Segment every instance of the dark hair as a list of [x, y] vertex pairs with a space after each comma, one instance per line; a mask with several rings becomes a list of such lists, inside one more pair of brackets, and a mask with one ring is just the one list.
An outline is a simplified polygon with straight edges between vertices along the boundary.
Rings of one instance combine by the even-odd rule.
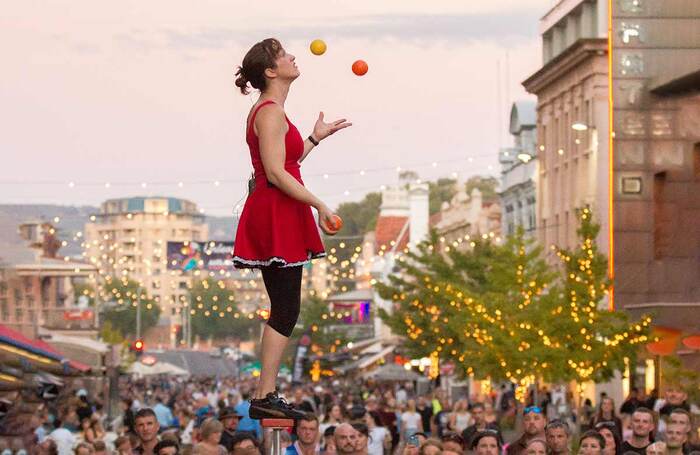
[[594, 430], [587, 430], [581, 437], [579, 441], [579, 447], [585, 439], [589, 439], [591, 438], [595, 439], [599, 442], [601, 449], [605, 449], [605, 439], [598, 431]]
[[281, 43], [276, 38], [268, 38], [253, 45], [243, 58], [242, 65], [238, 67], [236, 74], [235, 85], [239, 88], [242, 94], [246, 95], [249, 93], [248, 88], [248, 84], [262, 92], [267, 88], [267, 81], [265, 77], [265, 70], [269, 68], [276, 69], [276, 59], [282, 49]]
[[179, 444], [175, 441], [171, 439], [165, 439], [160, 441], [154, 446], [154, 447], [153, 451], [154, 455], [158, 455], [160, 450], [166, 448], [170, 447], [174, 447], [176, 449], [176, 453], [180, 453], [180, 449]]
[[564, 429], [567, 436], [570, 435], [570, 429], [568, 424], [564, 421], [560, 419], [554, 419], [548, 423], [545, 427], [545, 432], [551, 429], [555, 429], [559, 428]]
[[491, 437], [495, 439], [497, 443], [499, 450], [502, 446], [502, 443], [499, 431], [491, 429], [488, 429], [477, 432], [471, 439], [470, 447], [473, 451], [476, 448], [480, 440], [486, 437]]
[[608, 430], [612, 434], [615, 446], [615, 453], [620, 455], [622, 448], [622, 441], [621, 436], [618, 432], [619, 430], [613, 422], [605, 421], [606, 422], [601, 422], [595, 425], [595, 429], [600, 433], [604, 429]]
[[443, 443], [446, 442], [453, 442], [457, 443], [464, 448], [465, 444], [464, 438], [459, 434], [454, 432], [445, 432], [440, 439]]
[[617, 416], [616, 417], [615, 407], [615, 403], [613, 398], [606, 395], [606, 396], [601, 398], [601, 401], [598, 407], [598, 411], [594, 420], [595, 424], [604, 420], [603, 415], [602, 405], [604, 400], [609, 400], [612, 404], [611, 418], [614, 420]]
[[254, 444], [256, 448], [259, 448], [259, 442], [255, 436], [251, 432], [245, 431], [236, 431], [231, 437], [230, 442], [230, 446], [228, 447], [234, 448], [238, 444], [246, 440], [251, 440]]
[[471, 409], [473, 410], [479, 408], [483, 410], [485, 410], [485, 406], [484, 404], [480, 402], [476, 402], [471, 405]]
[[134, 418], [134, 422], [135, 421], [140, 418], [149, 417], [154, 417], [157, 421], [157, 417], [154, 411], [150, 408], [141, 408], [136, 414]]
[[351, 425], [355, 430], [369, 438], [369, 430], [367, 425], [363, 423], [355, 422], [356, 423], [351, 423]]
[[92, 443], [95, 451], [106, 451], [106, 445], [104, 441], [100, 440], [97, 440]]
[[689, 411], [680, 407], [676, 407], [670, 411], [669, 416], [673, 414], [682, 414], [688, 417], [690, 423], [691, 421], [692, 423], [692, 417]]
[[306, 421], [309, 422], [314, 422], [318, 423], [319, 421], [319, 419], [315, 414], [311, 413], [305, 413], [305, 414], [300, 420]]
[[328, 426], [324, 431], [323, 436], [326, 437], [332, 437], [334, 434], [336, 427], [337, 426], [332, 425], [330, 426]]

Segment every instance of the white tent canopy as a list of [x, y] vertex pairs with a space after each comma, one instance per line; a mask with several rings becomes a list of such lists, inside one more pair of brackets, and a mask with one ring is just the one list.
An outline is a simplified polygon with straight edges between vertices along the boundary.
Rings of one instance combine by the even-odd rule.
[[126, 372], [139, 376], [149, 376], [163, 374], [178, 376], [189, 376], [189, 372], [177, 366], [170, 363], [158, 361], [152, 365], [146, 365], [138, 361], [132, 364]]

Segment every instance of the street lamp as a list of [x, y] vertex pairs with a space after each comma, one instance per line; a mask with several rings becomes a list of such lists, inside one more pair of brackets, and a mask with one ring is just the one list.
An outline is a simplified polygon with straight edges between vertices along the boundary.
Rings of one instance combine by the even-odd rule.
[[588, 125], [585, 124], [581, 122], [576, 122], [571, 125], [571, 128], [575, 130], [576, 131], [585, 131], [588, 129]]
[[530, 154], [526, 152], [520, 152], [517, 154], [517, 158], [524, 163], [527, 163], [533, 159], [534, 157]]

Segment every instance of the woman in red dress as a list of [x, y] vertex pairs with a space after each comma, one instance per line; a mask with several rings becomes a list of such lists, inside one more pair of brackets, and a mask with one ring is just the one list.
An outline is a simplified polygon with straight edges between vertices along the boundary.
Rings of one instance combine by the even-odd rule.
[[251, 110], [247, 120], [246, 137], [254, 170], [254, 184], [245, 203], [238, 225], [234, 246], [234, 267], [239, 268], [260, 268], [271, 303], [270, 315], [262, 337], [261, 375], [250, 406], [250, 417], [255, 419], [284, 417], [298, 419], [303, 417], [304, 413], [295, 409], [276, 394], [275, 384], [283, 352], [299, 316], [302, 266], [311, 259], [326, 256], [311, 207], [317, 208], [320, 224], [327, 223], [333, 226], [333, 213], [329, 207], [305, 188], [300, 173], [300, 163], [318, 143], [337, 131], [352, 125], [343, 119], [330, 123], [325, 123], [321, 112], [310, 136], [305, 141], [297, 129], [286, 116], [284, 106], [291, 84], [300, 74], [293, 55], [286, 52], [277, 39], [270, 38], [257, 43], [249, 50], [237, 72], [236, 84], [243, 94], [248, 94], [248, 84], [260, 91], [260, 96]]

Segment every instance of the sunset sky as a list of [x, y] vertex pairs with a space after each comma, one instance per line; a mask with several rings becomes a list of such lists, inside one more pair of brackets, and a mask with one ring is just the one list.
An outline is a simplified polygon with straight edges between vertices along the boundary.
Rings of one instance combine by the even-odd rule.
[[[323, 142], [301, 166], [306, 184], [332, 207], [343, 201], [358, 200], [367, 192], [397, 181], [396, 167], [415, 170], [422, 178], [432, 179], [458, 172], [463, 179], [475, 174], [498, 175], [497, 148], [509, 144], [507, 125], [510, 102], [528, 97], [519, 83], [539, 68], [541, 61], [537, 22], [552, 4], [552, 0], [437, 1], [399, 0], [192, 1], [140, 0], [25, 0], [5, 3], [0, 20], [0, 110], [2, 166], [0, 170], [0, 203], [98, 204], [107, 198], [141, 195], [181, 196], [197, 203], [207, 214], [228, 215], [245, 194], [245, 180], [250, 171], [250, 159], [244, 139], [244, 121], [255, 96], [242, 96], [233, 89], [233, 71], [252, 44], [268, 36], [278, 37], [288, 51], [296, 55], [302, 75], [293, 85], [285, 109], [304, 137], [309, 134], [320, 109], [328, 120], [346, 116], [355, 125]], [[307, 49], [313, 38], [325, 39], [329, 51], [318, 58]], [[349, 68], [355, 59], [367, 60], [370, 72], [364, 77], [353, 76]], [[499, 80], [501, 84], [500, 105], [497, 97]]]

